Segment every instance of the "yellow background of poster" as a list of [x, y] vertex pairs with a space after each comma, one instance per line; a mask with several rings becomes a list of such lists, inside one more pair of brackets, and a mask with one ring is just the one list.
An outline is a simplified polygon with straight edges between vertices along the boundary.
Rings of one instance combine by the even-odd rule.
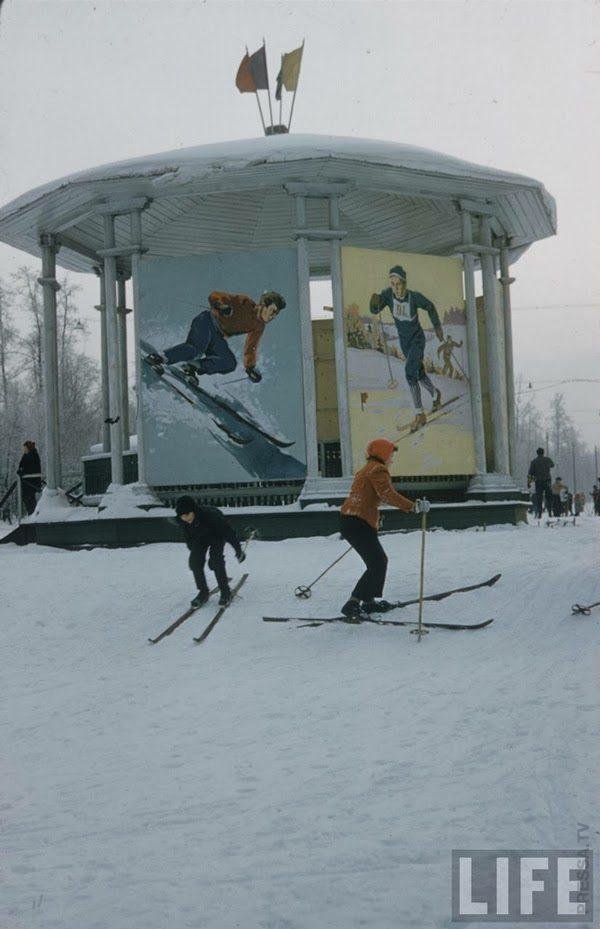
[[[364, 449], [371, 439], [384, 435], [399, 444], [392, 470], [394, 476], [470, 474], [475, 470], [471, 409], [470, 405], [461, 259], [389, 251], [342, 247], [342, 277], [347, 349], [350, 416], [354, 466], [356, 470], [364, 463]], [[371, 295], [389, 287], [389, 269], [400, 264], [407, 272], [407, 289], [421, 292], [437, 309], [445, 336], [450, 335], [455, 343], [450, 360], [451, 376], [438, 350], [440, 343], [434, 333], [428, 313], [419, 309], [419, 318], [426, 340], [424, 359], [426, 369], [435, 387], [441, 390], [443, 406], [435, 413], [431, 413], [431, 397], [422, 385], [421, 390], [424, 408], [429, 420], [427, 426], [412, 435], [408, 427], [415, 414], [414, 401], [406, 381], [396, 328], [390, 311], [386, 308], [379, 316], [368, 311]], [[383, 348], [379, 318], [383, 324], [389, 356], [376, 348]], [[390, 389], [390, 379], [397, 384]]]

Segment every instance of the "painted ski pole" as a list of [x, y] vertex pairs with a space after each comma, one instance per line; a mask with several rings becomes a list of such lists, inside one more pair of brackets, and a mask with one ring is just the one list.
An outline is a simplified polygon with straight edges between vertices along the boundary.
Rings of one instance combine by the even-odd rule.
[[312, 587], [340, 561], [352, 550], [352, 546], [350, 546], [334, 561], [310, 584], [306, 586], [300, 584], [294, 591], [295, 596], [302, 599], [309, 599], [312, 595]]
[[378, 317], [381, 331], [381, 336], [388, 367], [389, 374], [388, 389], [394, 389], [399, 385], [393, 374], [388, 349], [386, 336], [381, 316]]
[[411, 634], [417, 634], [418, 638], [419, 643], [423, 635], [427, 634], [429, 630], [423, 626], [422, 620], [423, 614], [424, 588], [424, 574], [425, 552], [426, 522], [426, 512], [421, 513], [421, 554], [420, 577], [419, 609], [418, 616], [418, 625], [416, 629], [410, 630]]

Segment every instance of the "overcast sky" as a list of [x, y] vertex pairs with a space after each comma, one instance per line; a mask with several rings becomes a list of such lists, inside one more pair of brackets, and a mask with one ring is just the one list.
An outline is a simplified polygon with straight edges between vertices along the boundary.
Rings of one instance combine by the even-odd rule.
[[[600, 129], [600, 3], [575, 0], [560, 3], [488, 0], [433, 2], [244, 2], [113, 0], [4, 0], [0, 14], [0, 204], [50, 179], [97, 164], [209, 142], [260, 135], [255, 98], [237, 93], [233, 81], [246, 44], [254, 51], [266, 36], [272, 79], [281, 53], [307, 41], [292, 131], [388, 139], [418, 145], [541, 179], [557, 201], [559, 235], [534, 245], [513, 269], [515, 367], [539, 390], [552, 380], [600, 377]], [[600, 445], [600, 384], [563, 386], [569, 409], [589, 443]], [[72, 275], [83, 287], [80, 304], [92, 327], [88, 352], [98, 355], [97, 289], [91, 276]], [[30, 257], [0, 244], [0, 276], [7, 275]], [[554, 390], [541, 390], [534, 395], [543, 406]]]

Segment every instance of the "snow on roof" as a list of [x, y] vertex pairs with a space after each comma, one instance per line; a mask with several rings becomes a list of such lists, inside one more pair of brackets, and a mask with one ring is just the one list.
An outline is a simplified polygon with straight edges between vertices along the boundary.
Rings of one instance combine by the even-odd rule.
[[443, 176], [501, 182], [542, 188], [541, 182], [529, 177], [480, 165], [452, 156], [408, 144], [381, 140], [306, 134], [298, 135], [283, 135], [236, 140], [207, 144], [120, 161], [79, 171], [30, 190], [0, 209], [0, 222], [51, 193], [69, 186], [100, 181], [145, 178], [159, 185], [166, 184], [170, 188], [197, 178], [264, 165], [307, 160], [332, 159], [381, 165]]

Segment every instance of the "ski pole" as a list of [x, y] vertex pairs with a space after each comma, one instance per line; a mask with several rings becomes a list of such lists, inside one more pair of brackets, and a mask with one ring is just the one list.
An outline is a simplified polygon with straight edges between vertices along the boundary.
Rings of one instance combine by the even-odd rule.
[[590, 615], [592, 609], [600, 605], [600, 600], [598, 602], [586, 605], [574, 604], [573, 603], [572, 610], [573, 615]]
[[452, 350], [451, 355], [458, 368], [465, 378], [469, 386], [471, 383], [469, 376], [466, 373], [453, 351]]
[[410, 632], [418, 635], [418, 642], [420, 642], [423, 635], [427, 634], [429, 630], [422, 625], [423, 606], [424, 596], [424, 571], [425, 549], [426, 525], [426, 512], [421, 513], [421, 555], [420, 578], [419, 608], [418, 619], [418, 625], [416, 629], [411, 629]]
[[303, 599], [308, 599], [312, 596], [312, 592], [311, 588], [342, 559], [352, 550], [352, 546], [350, 546], [334, 561], [310, 584], [306, 586], [302, 585], [296, 587], [294, 593], [296, 597]]
[[394, 389], [398, 386], [398, 382], [394, 378], [392, 370], [391, 363], [388, 351], [387, 340], [381, 317], [379, 315], [379, 319], [382, 341], [387, 362], [390, 378], [389, 376], [388, 387], [390, 389]]

